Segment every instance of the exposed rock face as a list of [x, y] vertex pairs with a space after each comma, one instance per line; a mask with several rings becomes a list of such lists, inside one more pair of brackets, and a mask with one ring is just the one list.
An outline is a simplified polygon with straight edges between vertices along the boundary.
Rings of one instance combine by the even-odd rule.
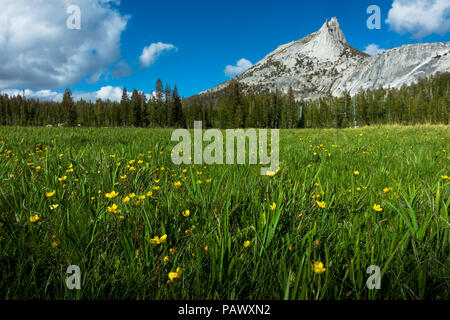
[[[273, 91], [277, 89], [286, 93], [290, 85], [298, 98], [313, 99], [330, 94], [337, 96], [342, 94], [346, 89], [352, 96], [362, 89], [374, 89], [380, 87], [399, 87], [410, 84], [420, 78], [432, 75], [438, 72], [450, 72], [450, 42], [407, 45], [389, 50], [375, 56], [370, 56], [348, 45], [345, 37], [336, 18], [324, 23], [320, 30], [300, 40], [283, 45], [279, 47], [237, 78], [244, 91]], [[216, 92], [226, 87], [228, 81], [218, 86], [201, 94]]]
[[428, 77], [438, 72], [450, 72], [450, 42], [445, 43], [431, 43], [407, 45], [400, 47], [391, 49], [381, 54], [365, 59], [363, 65], [356, 69], [343, 75], [342, 79], [335, 84], [330, 92], [334, 95], [339, 95], [346, 90], [352, 95], [356, 94], [360, 89], [375, 89], [380, 87], [387, 88], [399, 88], [403, 85], [408, 85], [415, 82], [421, 78]]

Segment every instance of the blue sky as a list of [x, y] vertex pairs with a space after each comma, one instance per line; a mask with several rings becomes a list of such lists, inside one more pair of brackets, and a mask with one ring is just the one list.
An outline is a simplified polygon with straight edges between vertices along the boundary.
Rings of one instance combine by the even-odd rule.
[[[83, 22], [83, 16], [87, 18], [90, 3], [103, 0], [63, 0], [67, 3], [80, 4], [82, 30], [70, 30], [61, 42], [70, 42], [72, 37], [81, 38], [79, 47], [83, 45], [83, 32], [91, 42], [102, 41], [111, 53], [91, 65], [84, 66], [65, 81], [59, 79], [53, 83], [39, 80], [40, 73], [36, 72], [30, 85], [25, 81], [12, 81], [9, 87], [7, 79], [0, 83], [0, 89], [31, 89], [35, 92], [44, 90], [59, 93], [66, 87], [70, 87], [74, 93], [86, 93], [98, 91], [105, 87], [136, 89], [148, 93], [152, 91], [158, 78], [172, 86], [176, 84], [181, 95], [187, 97], [212, 87], [231, 78], [223, 73], [227, 65], [235, 65], [242, 57], [254, 64], [282, 44], [299, 39], [319, 29], [327, 18], [337, 17], [349, 44], [363, 51], [369, 44], [376, 44], [380, 48], [387, 49], [409, 43], [449, 41], [449, 27], [450, 0], [419, 0], [434, 5], [442, 4], [432, 12], [425, 12], [430, 15], [439, 15], [443, 23], [427, 26], [428, 22], [418, 21], [415, 27], [408, 26], [405, 21], [423, 18], [426, 8], [412, 0], [396, 0], [401, 5], [413, 7], [402, 8], [388, 25], [386, 21], [394, 0], [350, 0], [344, 1], [322, 0], [311, 1], [299, 0], [258, 1], [248, 0], [196, 0], [148, 1], [138, 0], [106, 1], [107, 14], [99, 11], [99, 17], [116, 17], [118, 22], [111, 23], [101, 36], [94, 34], [102, 28], [89, 30], [92, 24]], [[153, 63], [144, 65], [140, 58], [145, 47], [159, 42], [173, 47], [162, 51], [159, 56], [153, 56]], [[370, 5], [378, 5], [381, 10], [381, 30], [369, 30], [365, 24], [369, 16], [366, 11]], [[105, 35], [120, 21], [125, 22], [124, 27], [117, 30], [114, 39], [115, 43], [109, 43]], [[119, 61], [128, 70], [119, 78], [112, 75], [114, 67]], [[418, 29], [427, 27], [431, 30], [417, 39]], [[98, 71], [97, 77], [92, 77], [92, 71]], [[0, 78], [8, 72], [0, 70]], [[411, 10], [407, 17], [402, 16], [407, 10]], [[46, 47], [45, 39], [38, 45]], [[438, 14], [443, 7], [446, 13]], [[20, 71], [26, 73], [28, 68]], [[99, 70], [94, 69], [99, 64]]]

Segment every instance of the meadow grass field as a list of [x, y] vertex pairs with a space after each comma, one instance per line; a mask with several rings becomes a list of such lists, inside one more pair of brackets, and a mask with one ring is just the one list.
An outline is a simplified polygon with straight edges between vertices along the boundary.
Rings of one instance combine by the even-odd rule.
[[[259, 165], [173, 165], [170, 152], [176, 143], [170, 141], [172, 130], [109, 128], [32, 128], [0, 127], [0, 299], [365, 299], [450, 299], [450, 228], [448, 212], [450, 201], [450, 131], [448, 126], [390, 126], [339, 130], [281, 130], [280, 135], [280, 171], [273, 177], [261, 176]], [[66, 285], [68, 265], [78, 265], [81, 270], [81, 290], [68, 290]], [[369, 290], [365, 283], [370, 276], [366, 271], [373, 264], [381, 269], [381, 290]]]

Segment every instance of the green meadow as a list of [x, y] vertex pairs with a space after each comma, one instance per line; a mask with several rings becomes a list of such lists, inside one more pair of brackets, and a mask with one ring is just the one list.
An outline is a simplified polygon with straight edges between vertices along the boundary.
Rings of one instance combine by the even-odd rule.
[[[274, 176], [260, 176], [260, 165], [173, 165], [170, 152], [176, 143], [170, 141], [172, 129], [97, 128], [38, 128], [0, 127], [0, 299], [11, 299], [280, 299], [338, 300], [371, 299], [450, 299], [450, 227], [449, 218], [450, 194], [450, 131], [448, 126], [383, 126], [351, 129], [280, 130], [280, 171]], [[75, 264], [81, 269], [81, 290], [69, 290], [66, 285], [67, 267]], [[366, 283], [371, 274], [366, 271], [371, 265], [380, 268], [380, 289], [369, 289]]]

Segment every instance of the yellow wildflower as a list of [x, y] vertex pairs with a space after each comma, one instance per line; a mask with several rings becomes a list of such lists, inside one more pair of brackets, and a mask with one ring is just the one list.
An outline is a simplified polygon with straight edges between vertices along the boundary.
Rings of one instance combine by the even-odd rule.
[[324, 264], [321, 262], [316, 261], [312, 266], [314, 272], [319, 275], [322, 274], [326, 271], [326, 268], [324, 268]]
[[190, 213], [190, 210], [184, 210], [186, 211], [182, 211], [182, 215], [185, 217], [189, 217]]
[[120, 213], [122, 211], [120, 210], [119, 210], [117, 205], [115, 204], [114, 203], [111, 207], [107, 207], [108, 212], [116, 213]]
[[176, 270], [176, 272], [170, 272], [168, 275], [169, 279], [168, 283], [173, 282], [174, 282], [178, 281], [181, 275], [181, 268], [178, 267]]
[[159, 236], [156, 236], [152, 239], [150, 239], [146, 238], [146, 239], [150, 244], [154, 244], [158, 245], [164, 243], [166, 241], [167, 237], [167, 235], [163, 235], [162, 237], [161, 235], [161, 239]]
[[324, 209], [326, 207], [326, 203], [324, 201], [318, 202], [320, 201], [316, 201], [317, 204], [320, 208]]
[[55, 190], [51, 192], [47, 192], [46, 191], [45, 196], [49, 198], [54, 196], [56, 192]]
[[113, 198], [117, 197], [119, 194], [117, 192], [113, 191], [111, 193], [107, 193], [105, 194], [106, 198], [112, 199]]
[[377, 212], [379, 212], [383, 211], [383, 208], [379, 205], [378, 204], [374, 204], [373, 206], [373, 210]]

